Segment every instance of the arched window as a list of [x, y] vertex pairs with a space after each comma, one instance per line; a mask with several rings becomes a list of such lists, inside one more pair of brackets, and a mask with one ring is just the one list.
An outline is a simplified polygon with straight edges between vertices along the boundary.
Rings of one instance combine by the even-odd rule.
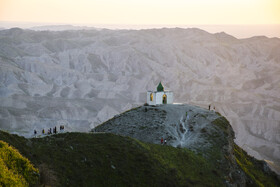
[[165, 93], [163, 96], [163, 104], [166, 104], [167, 102], [167, 95]]
[[150, 96], [150, 101], [153, 101], [153, 93], [151, 93]]

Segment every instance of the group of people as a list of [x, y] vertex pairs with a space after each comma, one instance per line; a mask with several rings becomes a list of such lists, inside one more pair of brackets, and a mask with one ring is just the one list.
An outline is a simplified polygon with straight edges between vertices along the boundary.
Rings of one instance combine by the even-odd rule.
[[[46, 133], [45, 129], [42, 129], [42, 135], [46, 135], [47, 133], [47, 135], [59, 133], [57, 131], [56, 125], [53, 129], [51, 128], [48, 129]], [[64, 132], [64, 125], [60, 125], [60, 132]], [[34, 131], [34, 135], [36, 138], [37, 134], [37, 132], [35, 129]]]
[[162, 144], [166, 145], [167, 144], [167, 140], [162, 138], [161, 139], [161, 144], [164, 145]]

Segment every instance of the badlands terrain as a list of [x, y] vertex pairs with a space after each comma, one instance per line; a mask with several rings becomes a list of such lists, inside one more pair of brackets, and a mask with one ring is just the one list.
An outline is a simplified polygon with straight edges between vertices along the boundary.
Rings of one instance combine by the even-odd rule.
[[15, 28], [0, 31], [0, 129], [30, 137], [35, 129], [40, 130], [61, 125], [65, 125], [67, 131], [82, 131], [86, 132], [115, 115], [146, 102], [146, 90], [155, 90], [160, 80], [166, 88], [174, 92], [174, 101], [180, 103], [189, 103], [207, 108], [210, 103], [216, 110], [227, 118], [232, 126], [236, 136], [236, 143], [258, 159], [265, 159], [276, 170], [280, 171], [280, 43], [280, 39], [261, 36], [244, 39], [238, 39], [224, 33], [211, 34], [199, 29], [180, 29], [114, 30], [37, 31]]

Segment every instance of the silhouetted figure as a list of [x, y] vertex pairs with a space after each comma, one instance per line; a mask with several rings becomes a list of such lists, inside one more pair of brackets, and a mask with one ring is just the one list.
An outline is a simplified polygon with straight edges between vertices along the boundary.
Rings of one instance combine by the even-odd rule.
[[43, 128], [42, 133], [43, 134], [45, 134], [45, 130]]
[[52, 128], [50, 128], [50, 134], [52, 134]]
[[37, 131], [35, 129], [34, 132], [35, 138], [37, 134]]
[[209, 105], [209, 112], [211, 108], [211, 105]]
[[161, 138], [161, 144], [163, 144], [163, 138]]
[[53, 130], [55, 135], [57, 132], [56, 127], [56, 125]]

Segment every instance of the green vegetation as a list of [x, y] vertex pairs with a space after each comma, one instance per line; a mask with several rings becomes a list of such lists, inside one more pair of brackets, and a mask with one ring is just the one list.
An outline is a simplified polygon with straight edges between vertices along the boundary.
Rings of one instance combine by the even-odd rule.
[[210, 162], [200, 155], [198, 155], [187, 149], [178, 149], [168, 146], [162, 146], [158, 145], [156, 146], [152, 145], [148, 145], [152, 147], [151, 151], [153, 158], [154, 158], [161, 163], [161, 165], [165, 167], [167, 171], [170, 171], [170, 173], [175, 175], [177, 180], [180, 185], [187, 186], [223, 186], [223, 180], [215, 171], [215, 166]]
[[[217, 166], [216, 160], [212, 160], [203, 156], [203, 154], [197, 154], [185, 148], [176, 148], [169, 146], [157, 145], [143, 142], [127, 137], [103, 133], [67, 133], [50, 136], [43, 138], [27, 139], [0, 131], [0, 139], [4, 140], [15, 147], [38, 167], [40, 171], [40, 184], [51, 186], [225, 186], [224, 170]], [[256, 179], [256, 184], [267, 186], [277, 186], [277, 179], [274, 180], [262, 170], [254, 166], [247, 166], [245, 161], [248, 160], [254, 164], [250, 159], [250, 157], [242, 152], [240, 148], [235, 147], [237, 162], [246, 173], [250, 179]], [[32, 176], [32, 173], [22, 176]], [[237, 154], [241, 152], [241, 156]], [[273, 181], [269, 183], [266, 181]]]
[[230, 127], [229, 123], [226, 118], [222, 117], [220, 117], [216, 119], [212, 122], [212, 125], [216, 125], [221, 130], [226, 134], [224, 135], [229, 135], [229, 127]]
[[166, 146], [144, 143], [134, 139], [110, 134], [76, 133], [66, 133], [47, 137], [28, 140], [17, 136], [8, 134], [0, 131], [0, 139], [4, 139], [11, 144], [14, 143], [21, 146], [17, 147], [41, 169], [41, 183], [46, 185], [73, 186], [132, 186], [161, 186], [190, 186], [194, 185], [201, 186], [221, 186], [223, 183], [222, 179], [213, 172], [213, 166], [208, 163], [203, 157], [192, 152], [186, 149], [180, 149]]
[[[201, 131], [207, 141], [211, 146], [201, 150], [203, 155], [207, 158], [213, 162], [219, 161], [223, 160], [226, 153], [225, 150], [221, 149], [222, 147], [230, 145], [229, 144], [229, 140], [233, 141], [230, 136], [229, 136], [231, 132], [229, 123], [225, 118], [221, 117], [214, 120], [211, 124], [215, 128], [205, 128], [201, 129]], [[223, 166], [219, 169], [223, 170]], [[223, 173], [227, 173], [224, 170]], [[214, 164], [217, 165], [217, 163]]]
[[250, 156], [238, 146], [234, 144], [234, 150], [236, 161], [241, 168], [251, 180], [250, 179], [250, 183], [248, 182], [247, 186], [258, 186], [262, 187], [267, 186], [275, 186], [275, 187], [280, 185], [280, 183], [275, 173], [269, 172], [265, 172], [264, 169], [263, 161], [261, 161], [257, 160]]
[[0, 186], [28, 186], [33, 185], [39, 182], [39, 170], [34, 168], [34, 167], [30, 162], [29, 160], [25, 158], [15, 149], [7, 144], [6, 142], [0, 141]]

